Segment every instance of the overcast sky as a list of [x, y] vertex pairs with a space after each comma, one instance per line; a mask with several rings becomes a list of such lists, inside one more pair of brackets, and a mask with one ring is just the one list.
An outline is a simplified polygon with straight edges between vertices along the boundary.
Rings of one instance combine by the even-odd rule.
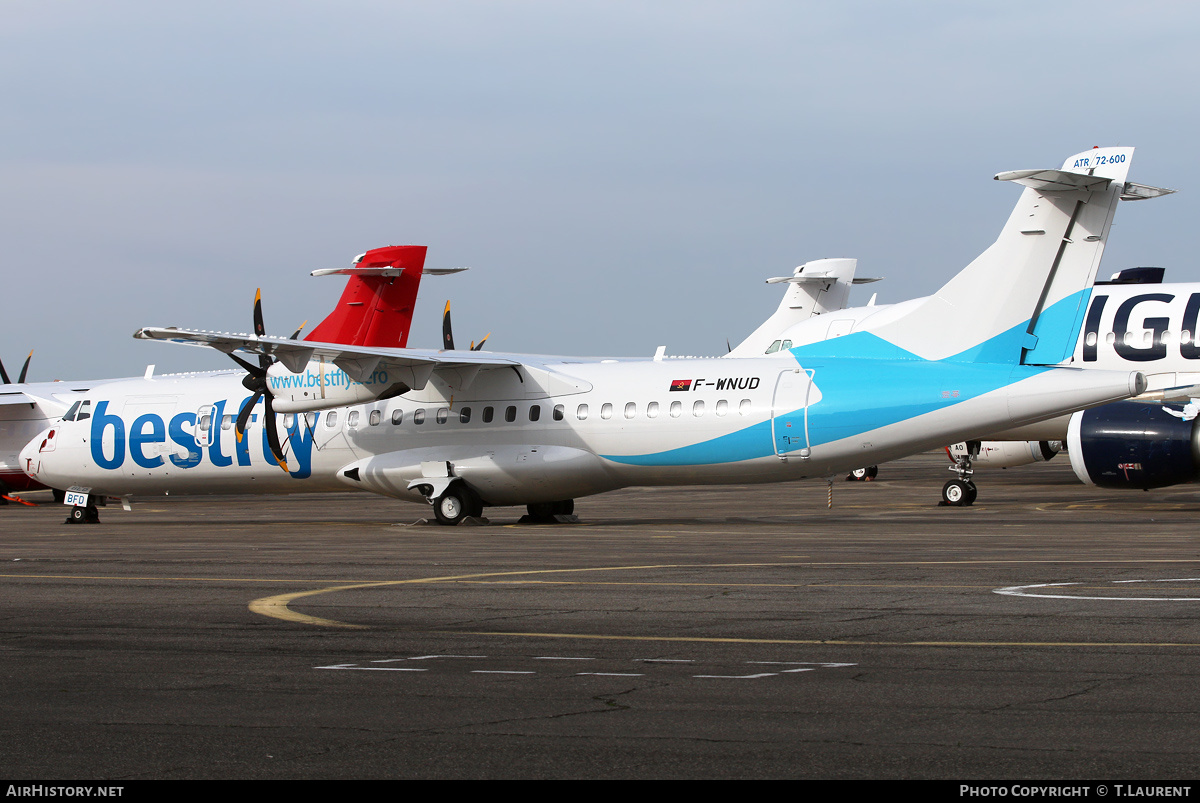
[[1131, 180], [1181, 189], [1177, 196], [1120, 207], [1101, 274], [1136, 265], [1165, 265], [1169, 281], [1200, 281], [1189, 237], [1200, 209], [1197, 157], [1200, 6], [1181, 2], [826, 3], [770, 2], [215, 2], [193, 3], [0, 0], [0, 251], [5, 299], [0, 355], [11, 374], [35, 348], [31, 380], [139, 375], [150, 362], [162, 371], [223, 367], [227, 357], [130, 338], [138, 326], [163, 324], [246, 332], [255, 288], [262, 286], [268, 331], [286, 336], [306, 318], [313, 326], [334, 306], [344, 279], [308, 277], [315, 268], [343, 267], [368, 247], [425, 243], [430, 267], [471, 266], [469, 273], [424, 280], [410, 346], [437, 347], [443, 301], [453, 299], [457, 339], [464, 343], [489, 331], [496, 350], [647, 357], [661, 343], [673, 354], [721, 354], [772, 313], [783, 291], [763, 282], [815, 257], [857, 256], [860, 275], [887, 277], [851, 299], [894, 302], [933, 291], [993, 241], [1021, 189], [990, 180], [1001, 170], [1052, 167], [1091, 145], [1135, 145]]

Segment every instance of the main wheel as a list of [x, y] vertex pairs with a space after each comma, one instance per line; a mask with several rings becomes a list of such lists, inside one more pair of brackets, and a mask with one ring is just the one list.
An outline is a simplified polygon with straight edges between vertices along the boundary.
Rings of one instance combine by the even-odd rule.
[[574, 500], [569, 499], [552, 503], [553, 514], [568, 516], [573, 514], [574, 508]]
[[946, 505], [953, 506], [968, 506], [972, 504], [977, 496], [977, 490], [972, 482], [955, 479], [947, 482], [942, 489], [942, 498]]
[[532, 503], [527, 505], [527, 514], [533, 519], [540, 521], [552, 521], [556, 511], [554, 506], [558, 503], [544, 502], [539, 503]]
[[82, 506], [73, 506], [70, 511], [68, 521], [71, 523], [83, 523], [87, 521], [87, 509]]
[[459, 488], [449, 488], [435, 502], [434, 507], [436, 519], [440, 525], [455, 526], [467, 515], [467, 504]]

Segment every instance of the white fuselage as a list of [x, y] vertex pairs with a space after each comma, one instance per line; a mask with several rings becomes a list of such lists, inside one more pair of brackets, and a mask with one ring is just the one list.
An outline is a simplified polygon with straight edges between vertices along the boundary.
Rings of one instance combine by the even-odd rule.
[[824, 360], [805, 367], [775, 358], [606, 362], [529, 362], [481, 371], [466, 388], [454, 388], [455, 377], [435, 374], [425, 388], [384, 401], [277, 417], [290, 469], [286, 474], [271, 458], [259, 407], [240, 444], [231, 425], [250, 394], [241, 386], [242, 372], [115, 382], [97, 388], [74, 421], [63, 421], [28, 445], [20, 457], [30, 476], [51, 487], [84, 487], [97, 494], [267, 492], [278, 493], [357, 488], [418, 501], [422, 494], [408, 488], [433, 462], [452, 463], [454, 475], [474, 486], [487, 504], [521, 504], [572, 498], [625, 486], [777, 481], [827, 475], [854, 468], [866, 457], [876, 463], [979, 433], [979, 428], [1007, 426], [1131, 395], [1140, 379], [1128, 374], [887, 360]]

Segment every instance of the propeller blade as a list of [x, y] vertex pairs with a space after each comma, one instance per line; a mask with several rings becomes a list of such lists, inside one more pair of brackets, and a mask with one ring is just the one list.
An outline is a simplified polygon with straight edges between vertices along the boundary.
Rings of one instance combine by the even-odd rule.
[[257, 288], [253, 312], [254, 332], [256, 336], [261, 337], [265, 335], [265, 329], [262, 312], [261, 301], [261, 288]]
[[292, 334], [289, 339], [297, 340], [301, 332], [307, 324], [307, 320], [305, 320]]
[[265, 376], [265, 371], [259, 366], [257, 366], [237, 356], [236, 354], [230, 353], [229, 356], [252, 376], [257, 377]]
[[272, 403], [272, 397], [269, 393], [264, 396], [264, 425], [266, 429], [268, 444], [273, 456], [279, 465], [285, 472], [289, 470], [278, 435], [275, 415]]
[[478, 351], [482, 350], [483, 346], [490, 337], [491, 333], [489, 332], [477, 345], [472, 343], [471, 351]]
[[241, 442], [251, 416], [260, 396], [265, 395], [260, 391], [256, 391], [249, 401], [244, 405], [236, 420], [234, 429], [237, 442]]
[[5, 370], [4, 369], [2, 362], [0, 362], [0, 380], [2, 380], [2, 383], [6, 385], [11, 383], [10, 379]]
[[18, 383], [23, 385], [26, 381], [26, 378], [29, 366], [33, 351], [31, 350], [24, 363], [18, 378]]
[[454, 343], [453, 339], [450, 312], [450, 301], [448, 300], [446, 304], [443, 319], [443, 347], [447, 350], [454, 350]]

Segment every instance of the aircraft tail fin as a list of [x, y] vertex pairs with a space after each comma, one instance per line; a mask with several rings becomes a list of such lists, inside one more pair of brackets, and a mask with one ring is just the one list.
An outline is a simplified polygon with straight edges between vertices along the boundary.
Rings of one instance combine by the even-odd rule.
[[372, 249], [357, 258], [352, 268], [316, 270], [311, 273], [315, 276], [336, 274], [349, 275], [349, 280], [335, 309], [309, 333], [304, 340], [367, 347], [405, 347], [409, 336], [414, 306], [422, 275], [426, 273], [452, 273], [464, 268], [433, 270], [424, 268], [427, 246], [405, 245]]
[[957, 361], [1054, 365], [1068, 358], [1074, 349], [1118, 200], [1130, 200], [1170, 192], [1147, 187], [1155, 193], [1136, 191], [1141, 185], [1125, 184], [1134, 148], [1095, 148], [1068, 158], [1061, 169], [1008, 171], [994, 177], [1026, 186], [996, 242], [933, 295], [872, 332], [896, 346], [929, 359], [952, 359]]
[[879, 279], [855, 279], [857, 260], [848, 258], [830, 258], [811, 261], [794, 268], [793, 275], [766, 279], [768, 284], [786, 283], [787, 288], [776, 312], [737, 346], [730, 350], [728, 357], [743, 357], [758, 356], [781, 348], [780, 333], [795, 325], [815, 316], [846, 308], [852, 285], [874, 282]]

